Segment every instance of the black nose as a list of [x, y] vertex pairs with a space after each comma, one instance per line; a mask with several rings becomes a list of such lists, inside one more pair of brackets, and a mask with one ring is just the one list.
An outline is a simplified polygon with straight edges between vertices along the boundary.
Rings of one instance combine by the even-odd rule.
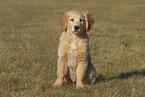
[[75, 30], [78, 30], [80, 27], [76, 25], [74, 26]]

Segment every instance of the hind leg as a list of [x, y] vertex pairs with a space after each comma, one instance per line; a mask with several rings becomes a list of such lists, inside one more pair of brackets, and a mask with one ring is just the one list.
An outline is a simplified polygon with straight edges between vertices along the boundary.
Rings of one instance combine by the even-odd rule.
[[86, 83], [91, 85], [95, 83], [96, 81], [96, 70], [92, 63], [90, 64], [89, 64], [87, 72], [86, 79], [87, 82]]

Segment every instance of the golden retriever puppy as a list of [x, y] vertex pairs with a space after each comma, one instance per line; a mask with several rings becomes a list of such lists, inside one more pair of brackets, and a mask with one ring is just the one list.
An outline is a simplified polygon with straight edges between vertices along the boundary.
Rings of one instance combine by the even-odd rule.
[[58, 57], [59, 55], [57, 66], [57, 78], [55, 84], [54, 82], [54, 86], [61, 86], [63, 82], [76, 82], [76, 86], [77, 88], [81, 88], [84, 87], [84, 84], [91, 84], [95, 83], [96, 79], [96, 70], [92, 63], [91, 64], [91, 59], [89, 49], [89, 39], [87, 33], [91, 28], [94, 22], [94, 20], [90, 14], [87, 11], [83, 11], [71, 10], [67, 12], [61, 17], [61, 24], [64, 31], [61, 36], [60, 39], [59, 47], [58, 52]]

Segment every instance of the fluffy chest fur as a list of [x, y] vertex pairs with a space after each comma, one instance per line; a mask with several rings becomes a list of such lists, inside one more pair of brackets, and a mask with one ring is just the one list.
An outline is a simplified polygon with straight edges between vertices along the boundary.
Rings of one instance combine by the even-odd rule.
[[60, 44], [58, 52], [59, 56], [60, 57], [61, 57], [65, 58], [66, 56], [67, 61], [66, 59], [67, 63], [66, 61], [67, 64], [66, 64], [68, 68], [69, 74], [72, 81], [75, 82], [76, 80], [76, 76], [78, 64], [81, 59], [81, 61], [84, 60], [80, 58], [86, 58], [88, 54], [88, 37], [87, 35], [83, 37], [79, 37], [75, 35], [67, 33], [64, 32], [61, 37], [60, 40]]
[[73, 40], [70, 44], [69, 46], [69, 50], [68, 55], [69, 55], [68, 62], [68, 66], [71, 70], [72, 68], [74, 72], [77, 65], [78, 49], [78, 47], [77, 40]]
[[73, 82], [77, 81], [76, 80], [76, 70], [78, 63], [77, 59], [78, 55], [78, 45], [76, 41], [77, 40], [73, 41], [70, 45], [69, 54], [68, 62], [68, 66], [70, 74], [70, 77]]
[[[82, 38], [75, 36], [77, 35], [72, 35], [70, 38], [69, 36], [67, 40], [69, 40], [67, 44], [69, 49], [68, 50], [67, 54], [68, 58], [68, 67], [74, 71], [75, 71], [76, 68], [78, 64], [78, 57], [81, 51], [82, 54], [82, 49], [85, 53], [86, 54], [87, 54], [87, 47], [86, 45], [88, 41], [88, 37], [86, 35], [86, 38], [82, 39]], [[85, 48], [86, 50], [83, 50], [83, 48]], [[86, 46], [86, 47], [82, 47], [85, 46]]]

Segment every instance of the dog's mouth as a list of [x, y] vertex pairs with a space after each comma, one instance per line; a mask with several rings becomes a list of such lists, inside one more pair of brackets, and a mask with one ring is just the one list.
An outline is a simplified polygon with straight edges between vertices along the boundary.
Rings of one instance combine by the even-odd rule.
[[78, 35], [82, 32], [79, 31], [71, 31], [76, 35]]

